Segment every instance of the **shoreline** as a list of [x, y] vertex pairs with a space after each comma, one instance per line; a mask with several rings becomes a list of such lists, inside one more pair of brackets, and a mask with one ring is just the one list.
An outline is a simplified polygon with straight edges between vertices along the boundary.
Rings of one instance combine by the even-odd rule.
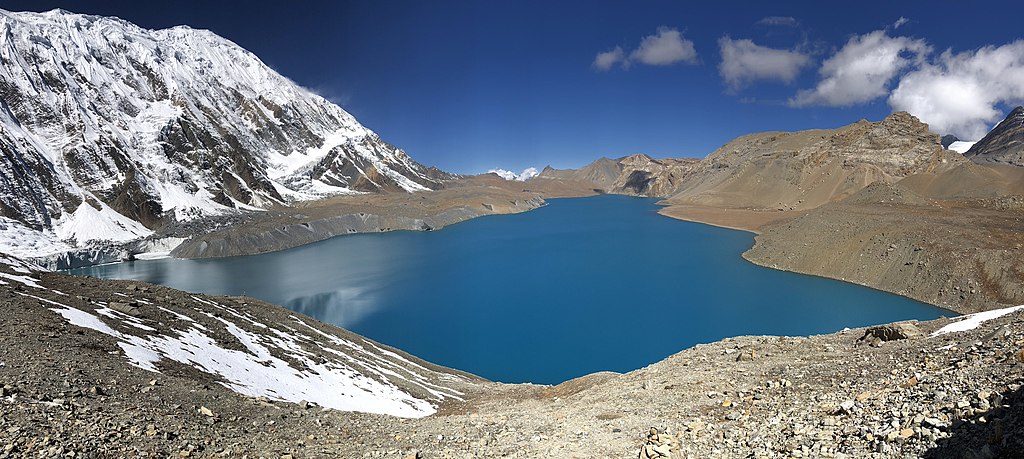
[[[784, 456], [805, 445], [793, 439], [810, 438], [807, 449], [838, 457], [863, 457], [888, 444], [893, 456], [924, 455], [990, 435], [958, 420], [980, 415], [1011, 420], [999, 406], [1003, 400], [966, 411], [953, 405], [962, 398], [987, 403], [993, 393], [1015, 404], [1020, 392], [1017, 352], [1024, 316], [1010, 309], [968, 319], [939, 319], [903, 325], [914, 335], [872, 344], [867, 326], [814, 335], [790, 337], [743, 335], [688, 347], [642, 368], [620, 374], [594, 373], [553, 385], [493, 383], [422, 360], [401, 351], [275, 306], [251, 298], [197, 295], [134, 281], [84, 280], [58, 274], [37, 275], [41, 288], [0, 286], [15, 301], [12, 336], [41, 337], [15, 340], [0, 355], [16, 378], [5, 381], [16, 395], [0, 406], [4, 418], [22, 424], [23, 437], [45, 433], [66, 445], [95, 450], [95, 441], [119, 455], [140, 443], [153, 451], [173, 453], [185, 442], [205, 445], [209, 453], [230, 450], [234, 454], [285, 451], [303, 456], [357, 457], [368, 451], [397, 451], [390, 456], [451, 457], [468, 454], [495, 458], [515, 451], [533, 457], [624, 457], [635, 453], [636, 435], [655, 425], [679, 439], [684, 454], [699, 457], [746, 457], [754, 450], [764, 457]], [[351, 339], [409, 372], [428, 375], [429, 386], [395, 380], [400, 389], [437, 404], [435, 414], [413, 418], [321, 408], [324, 403], [248, 396], [217, 383], [219, 376], [162, 358], [158, 374], [139, 369], [117, 350], [128, 334], [134, 342], [178, 336], [180, 328], [200, 325], [216, 346], [238, 346], [233, 333], [223, 332], [230, 323], [264, 342], [271, 341], [258, 323], [272, 326], [299, 320], [307, 324], [302, 333]], [[138, 302], [138, 316], [98, 317], [122, 335], [85, 328], [50, 310], [55, 302], [97, 316], [105, 304], [122, 300], [122, 291]], [[61, 398], [73, 391], [71, 402], [89, 409], [67, 409], [72, 421], [51, 415], [56, 408], [36, 401]], [[52, 375], [54, 356], [75, 370], [70, 390]], [[112, 418], [133, 434], [110, 438], [104, 423]], [[309, 344], [308, 351], [329, 360], [340, 357]], [[88, 428], [64, 431], [61, 426], [76, 420]], [[935, 413], [935, 421], [914, 420], [918, 412]], [[170, 408], [165, 415], [151, 410], [155, 400]], [[1016, 435], [1018, 424], [1006, 424], [1008, 435]], [[795, 430], [809, 426], [815, 430], [804, 437]], [[457, 396], [436, 400], [438, 390]], [[866, 429], [844, 429], [842, 424], [864, 425]], [[152, 327], [148, 330], [131, 326], [141, 321]], [[139, 435], [147, 430], [170, 435]], [[741, 441], [723, 444], [722, 436]], [[893, 405], [908, 407], [895, 415]], [[126, 408], [109, 412], [111, 403]], [[1002, 355], [1011, 361], [995, 364]]]
[[695, 205], [676, 204], [663, 200], [656, 203], [664, 208], [657, 211], [661, 215], [678, 220], [704, 224], [717, 227], [748, 232], [758, 235], [762, 234], [760, 228], [766, 225], [805, 214], [807, 210], [793, 211], [765, 211]]
[[[958, 310], [950, 306], [938, 304], [868, 284], [859, 282], [841, 277], [811, 272], [807, 272], [761, 263], [747, 255], [757, 244], [756, 240], [753, 245], [740, 254], [745, 261], [754, 265], [770, 269], [797, 274], [811, 276], [838, 281], [914, 300], [951, 313], [957, 318], [977, 311], [962, 309]], [[690, 209], [699, 209], [705, 211], [712, 211], [726, 212], [733, 210], [749, 214], [759, 212], [742, 209], [723, 209], [701, 206], [686, 206], [667, 204], [661, 204], [667, 206], [658, 212], [660, 215], [677, 220], [707, 225], [714, 227], [747, 232], [758, 236], [763, 233], [757, 229], [738, 225], [732, 226], [710, 221], [703, 220], [698, 216], [689, 216], [678, 213]], [[807, 211], [787, 211], [786, 214], [803, 214]], [[787, 215], [772, 222], [782, 221], [793, 216]], [[675, 214], [670, 213], [669, 210], [676, 210]], [[770, 211], [764, 213], [775, 213]]]
[[[384, 195], [371, 199], [360, 195], [358, 205], [352, 205], [353, 198], [343, 198], [318, 202], [296, 208], [295, 212], [249, 225], [235, 225], [188, 239], [169, 254], [173, 258], [198, 259], [253, 255], [290, 249], [343, 235], [408, 230], [430, 231], [482, 216], [527, 212], [543, 206], [546, 199], [580, 198], [595, 195], [592, 190], [584, 190], [576, 184], [555, 192], [539, 190], [551, 188], [553, 181], [529, 182], [497, 181], [481, 188], [478, 183], [446, 190], [406, 195]], [[969, 300], [959, 302], [943, 301], [930, 293], [891, 287], [885, 284], [849, 275], [827, 263], [815, 270], [786, 265], [786, 261], [798, 257], [816, 259], [807, 246], [791, 248], [790, 252], [777, 246], [780, 236], [783, 241], [800, 235], [780, 228], [779, 222], [804, 220], [818, 209], [777, 211], [723, 208], [699, 205], [680, 205], [662, 200], [657, 202], [659, 215], [673, 219], [755, 234], [755, 243], [740, 254], [747, 262], [767, 268], [836, 280], [912, 299], [957, 314], [966, 314], [1013, 304], [1008, 302], [975, 305]], [[410, 210], [408, 203], [413, 202], [422, 206], [421, 201], [429, 201], [428, 207]], [[362, 212], [329, 215], [338, 210], [362, 210]], [[294, 219], [301, 211], [310, 215], [303, 222]], [[838, 254], [857, 257], [857, 252], [831, 251]], [[281, 220], [291, 220], [288, 226], [277, 226]], [[948, 274], [929, 270], [928, 275]], [[397, 208], [406, 215], [393, 215]], [[212, 241], [218, 245], [214, 250], [209, 249]], [[125, 261], [104, 260], [101, 264]], [[468, 207], [470, 200], [479, 204]], [[451, 218], [437, 218], [444, 215]]]
[[[1020, 266], [1019, 253], [1012, 248], [1021, 237], [1012, 232], [996, 233], [972, 230], [1012, 228], [1018, 224], [1015, 216], [987, 209], [968, 209], [940, 203], [925, 206], [901, 204], [878, 205], [854, 203], [835, 203], [813, 209], [776, 216], [771, 212], [712, 208], [701, 206], [671, 206], [658, 212], [665, 217], [755, 233], [754, 245], [741, 254], [745, 260], [762, 267], [837, 280], [905, 297], [958, 314], [966, 314], [1012, 306], [1024, 302], [1016, 288], [1021, 281], [1008, 276], [1002, 266]], [[964, 228], [959, 221], [974, 221], [976, 225]], [[995, 245], [997, 234], [1009, 242]]]

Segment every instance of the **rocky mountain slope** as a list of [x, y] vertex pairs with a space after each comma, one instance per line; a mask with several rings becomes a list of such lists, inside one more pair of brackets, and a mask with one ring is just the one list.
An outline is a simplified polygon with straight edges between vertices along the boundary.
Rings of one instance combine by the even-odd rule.
[[548, 179], [552, 179], [581, 182], [592, 184], [595, 188], [603, 190], [609, 190], [622, 173], [623, 168], [620, 162], [621, 158], [617, 160], [606, 158], [601, 158], [579, 169], [567, 169], [561, 170], [546, 166], [541, 172], [539, 177]]
[[983, 138], [974, 144], [964, 155], [977, 163], [994, 163], [1024, 166], [1024, 106], [1019, 106], [1010, 112], [1008, 116]]
[[829, 202], [840, 200], [875, 182], [892, 183], [911, 174], [943, 170], [964, 162], [961, 155], [942, 149], [938, 136], [929, 132], [928, 126], [905, 112], [897, 112], [878, 122], [862, 121], [836, 129], [793, 132], [772, 132], [747, 135], [731, 141], [702, 160], [679, 186], [679, 192], [669, 199], [668, 203], [768, 210], [798, 210], [814, 208]]
[[[745, 258], [757, 264], [784, 270], [835, 278], [903, 295], [963, 313], [979, 311], [1024, 303], [1024, 196], [1007, 195], [1000, 197], [938, 199], [923, 193], [905, 180], [895, 184], [875, 183], [844, 200], [801, 213], [793, 218], [761, 226], [754, 247], [744, 254]], [[1017, 187], [1024, 185], [1024, 170], [1005, 173]], [[980, 177], [993, 180], [999, 177], [995, 174], [977, 173]], [[934, 181], [946, 183], [941, 175]]]
[[45, 13], [0, 12], [0, 173], [0, 237], [26, 255], [66, 250], [95, 241], [125, 241], [145, 236], [165, 224], [238, 209], [263, 209], [292, 201], [356, 192], [436, 190], [450, 175], [419, 164], [363, 126], [341, 108], [281, 76], [243, 48], [208, 31], [181, 26], [163, 30], [146, 30], [116, 18], [89, 16], [56, 10]]
[[[997, 161], [981, 160], [967, 161], [945, 150], [933, 156], [925, 125], [896, 113], [881, 124], [859, 123], [837, 131], [859, 133], [861, 153], [845, 152], [844, 169], [825, 168], [826, 188], [815, 182], [803, 187], [809, 177], [795, 172], [816, 171], [800, 156], [817, 147], [797, 151], [791, 159], [779, 157], [777, 141], [765, 142], [763, 155], [758, 156], [754, 139], [770, 139], [773, 134], [757, 134], [731, 142], [751, 149], [748, 155], [720, 150], [728, 160], [747, 161], [725, 167], [750, 171], [734, 180], [734, 173], [722, 172], [723, 180], [708, 180], [716, 176], [697, 172], [689, 179], [699, 185], [710, 181], [709, 189], [695, 194], [691, 188], [666, 201], [665, 215], [759, 232], [754, 247], [744, 254], [745, 259], [768, 267], [844, 280], [907, 296], [964, 313], [1015, 305], [1024, 302], [1024, 251], [1024, 168]], [[889, 145], [886, 151], [862, 146], [879, 130], [904, 134], [883, 136], [876, 144]], [[1006, 121], [987, 138], [1009, 139]], [[746, 163], [757, 163], [759, 157], [776, 157], [760, 169]], [[799, 198], [795, 204], [786, 204], [796, 197], [810, 195], [818, 199]], [[845, 177], [840, 188], [835, 186], [835, 176]], [[777, 200], [778, 209], [761, 207]], [[806, 138], [811, 132], [794, 134]], [[887, 127], [898, 118], [904, 121]]]
[[315, 320], [248, 298], [197, 295], [130, 281], [111, 281], [37, 272], [15, 260], [0, 259], [0, 296], [9, 307], [0, 319], [0, 455], [4, 457], [398, 457], [549, 457], [614, 458], [635, 456], [650, 425], [675, 442], [675, 458], [863, 457], [1012, 457], [1024, 447], [1023, 382], [1024, 310], [1010, 308], [958, 319], [853, 330], [805, 338], [743, 336], [689, 348], [654, 365], [625, 374], [598, 373], [553, 386], [495, 384], [436, 366]]
[[691, 158], [677, 158], [655, 159], [643, 154], [637, 154], [615, 159], [602, 158], [579, 169], [557, 170], [547, 166], [540, 174], [540, 178], [586, 183], [605, 193], [623, 194], [640, 196], [667, 197], [675, 192], [680, 181], [690, 173], [698, 160]]
[[674, 205], [694, 205], [757, 210], [804, 210], [842, 199], [875, 182], [892, 183], [913, 174], [947, 170], [965, 162], [961, 155], [943, 148], [937, 135], [930, 133], [927, 125], [905, 112], [897, 112], [879, 122], [862, 121], [836, 129], [793, 132], [770, 132], [747, 135], [731, 141], [703, 159], [653, 159], [645, 155], [634, 155], [612, 160], [603, 158], [576, 170], [556, 170], [548, 167], [540, 174], [541, 178], [589, 183], [603, 192], [669, 198], [666, 203]]

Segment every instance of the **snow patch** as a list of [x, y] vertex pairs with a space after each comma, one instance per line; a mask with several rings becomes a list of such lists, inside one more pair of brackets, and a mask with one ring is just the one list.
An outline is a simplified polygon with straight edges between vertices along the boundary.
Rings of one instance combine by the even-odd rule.
[[955, 141], [947, 147], [948, 150], [955, 151], [961, 154], [965, 153], [978, 142], [974, 141]]
[[1024, 308], [1024, 305], [992, 310], [967, 315], [962, 317], [962, 320], [948, 324], [930, 335], [933, 337], [953, 332], [961, 332], [971, 330], [976, 328], [986, 321], [998, 318]]
[[92, 329], [111, 336], [120, 336], [120, 333], [111, 328], [95, 315], [86, 312], [72, 307], [66, 307], [50, 309], [59, 314], [72, 324], [80, 327]]
[[35, 230], [26, 226], [22, 223], [6, 217], [0, 216], [0, 252], [21, 258], [28, 258], [41, 257], [71, 251], [74, 247], [58, 239], [56, 235], [49, 231], [44, 232]]
[[493, 173], [509, 181], [527, 181], [539, 175], [541, 173], [534, 167], [528, 167], [518, 174], [508, 170], [498, 168], [489, 170], [488, 173]]
[[6, 265], [14, 271], [23, 274], [30, 274], [34, 271], [41, 271], [41, 268], [31, 265], [23, 261], [13, 257], [7, 257], [0, 254], [0, 264]]
[[[305, 350], [300, 343], [317, 343], [315, 338], [292, 329], [287, 333], [271, 328], [276, 338], [249, 332], [223, 317], [216, 317], [245, 350], [227, 349], [198, 327], [191, 327], [168, 334], [132, 335], [115, 330], [95, 314], [48, 300], [43, 300], [58, 307], [51, 309], [74, 325], [94, 330], [118, 339], [118, 343], [131, 365], [159, 373], [157, 362], [166, 359], [193, 366], [223, 379], [222, 385], [245, 395], [295, 402], [307, 400], [332, 409], [385, 414], [403, 417], [422, 417], [436, 412], [434, 406], [405, 392], [383, 377], [377, 379], [367, 376], [386, 374], [402, 379], [406, 378], [380, 365], [395, 366], [387, 359], [398, 357], [398, 362], [409, 362], [390, 352], [383, 356], [368, 354], [361, 359], [338, 352], [349, 363], [321, 358]], [[317, 331], [319, 335], [329, 338], [331, 342], [351, 348], [363, 348], [342, 338]], [[97, 313], [126, 322], [125, 317], [105, 308]], [[424, 377], [405, 368], [412, 376], [411, 383], [423, 387]], [[438, 398], [453, 397], [441, 391], [448, 389], [431, 385], [437, 389], [429, 391]], [[175, 313], [177, 317], [198, 326], [191, 318]], [[245, 317], [227, 307], [217, 305], [236, 316]], [[133, 327], [148, 331], [137, 323], [127, 323]]]
[[58, 238], [64, 241], [74, 241], [80, 244], [96, 241], [104, 241], [123, 242], [142, 238], [152, 234], [152, 231], [146, 228], [141, 224], [122, 215], [104, 204], [99, 203], [100, 209], [98, 210], [84, 201], [72, 214], [63, 216], [54, 227], [54, 232]]
[[141, 260], [152, 260], [156, 259], [169, 258], [171, 251], [185, 241], [185, 238], [169, 237], [151, 241], [145, 245], [146, 252], [135, 255], [135, 258]]
[[9, 273], [0, 272], [0, 278], [1, 278], [17, 282], [27, 286], [39, 289], [46, 289], [38, 284], [38, 279], [33, 278], [28, 276], [8, 274]]

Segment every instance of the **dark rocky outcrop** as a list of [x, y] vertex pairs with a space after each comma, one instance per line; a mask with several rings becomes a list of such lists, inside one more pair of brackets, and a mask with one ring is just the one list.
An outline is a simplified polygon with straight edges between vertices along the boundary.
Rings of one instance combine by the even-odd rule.
[[1019, 106], [1010, 112], [1008, 116], [983, 138], [976, 143], [964, 155], [977, 163], [988, 163], [1005, 164], [1017, 166], [1024, 166], [1024, 106]]
[[883, 342], [923, 337], [923, 334], [919, 328], [912, 323], [906, 322], [902, 322], [869, 327], [859, 341], [872, 342]]
[[947, 148], [955, 142], [960, 141], [960, 139], [954, 135], [950, 134], [941, 136], [941, 144], [943, 148]]

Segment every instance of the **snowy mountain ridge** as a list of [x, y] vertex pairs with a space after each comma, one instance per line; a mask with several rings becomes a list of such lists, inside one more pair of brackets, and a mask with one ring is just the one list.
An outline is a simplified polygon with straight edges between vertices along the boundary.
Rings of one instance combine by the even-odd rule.
[[[82, 15], [59, 10], [38, 13], [0, 11], [0, 218], [0, 238], [21, 256], [33, 256], [99, 241], [123, 241], [144, 237], [164, 224], [243, 209], [254, 210], [331, 195], [383, 191], [412, 192], [438, 188], [450, 175], [414, 162], [405, 152], [385, 142], [341, 108], [276, 73], [248, 51], [212, 32], [181, 26], [160, 30], [147, 30], [117, 18]], [[35, 231], [35, 246], [19, 245], [13, 234]]]

